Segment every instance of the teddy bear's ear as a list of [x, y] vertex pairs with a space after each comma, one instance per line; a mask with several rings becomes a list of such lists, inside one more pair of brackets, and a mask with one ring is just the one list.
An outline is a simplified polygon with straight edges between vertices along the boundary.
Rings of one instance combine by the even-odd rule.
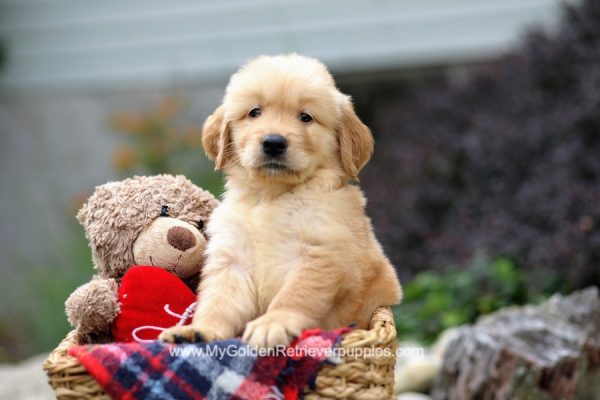
[[85, 225], [87, 219], [88, 213], [88, 201], [86, 201], [80, 209], [76, 215], [76, 218], [81, 225]]
[[202, 141], [205, 152], [210, 159], [215, 161], [215, 169], [222, 169], [233, 156], [232, 151], [233, 151], [229, 126], [224, 117], [224, 106], [220, 105], [206, 120], [203, 126], [202, 135]]

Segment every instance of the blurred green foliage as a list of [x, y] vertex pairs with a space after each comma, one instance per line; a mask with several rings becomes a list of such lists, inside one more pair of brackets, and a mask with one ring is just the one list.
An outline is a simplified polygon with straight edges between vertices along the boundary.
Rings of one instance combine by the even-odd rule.
[[5, 65], [7, 57], [7, 53], [6, 46], [4, 42], [5, 41], [0, 40], [0, 71], [2, 70]]
[[6, 274], [0, 282], [0, 291], [3, 295], [5, 311], [0, 318], [0, 362], [13, 362], [33, 354], [53, 349], [65, 336], [70, 328], [64, 312], [64, 303], [67, 297], [74, 288], [91, 278], [93, 271], [90, 252], [81, 228], [77, 226], [72, 216], [71, 221], [55, 242], [54, 251], [47, 253], [45, 262], [41, 263], [23, 257], [16, 263], [22, 271], [28, 271], [26, 275], [20, 274]]
[[[76, 286], [89, 279], [94, 272], [91, 259], [91, 254], [81, 228], [74, 226], [58, 246], [72, 260], [69, 265], [61, 266], [61, 270], [69, 271], [58, 279], [48, 279], [48, 268], [41, 267], [34, 268], [30, 278], [32, 289], [39, 299], [45, 299], [37, 303], [37, 309], [29, 313], [30, 318], [28, 322], [32, 327], [31, 333], [33, 342], [41, 349], [53, 349], [59, 341], [61, 341], [70, 329], [64, 311], [64, 303], [67, 297]], [[55, 310], [60, 310], [61, 314], [57, 315]]]
[[488, 314], [504, 307], [539, 301], [544, 297], [543, 293], [533, 293], [529, 290], [524, 275], [511, 260], [504, 258], [492, 260], [482, 256], [473, 258], [471, 263], [464, 268], [452, 268], [442, 272], [427, 271], [417, 274], [411, 282], [404, 286], [404, 298], [402, 304], [394, 307], [394, 313], [398, 336], [402, 339], [414, 340], [424, 343], [431, 343], [444, 329], [474, 322], [481, 315]]
[[214, 172], [212, 163], [208, 162], [203, 152], [201, 136], [201, 121], [196, 120], [190, 102], [180, 95], [171, 95], [166, 97], [149, 109], [141, 112], [119, 112], [112, 116], [111, 123], [113, 130], [121, 136], [123, 142], [115, 151], [112, 156], [112, 162], [119, 175], [128, 176], [135, 174], [147, 174], [151, 175], [163, 173], [176, 174], [183, 174], [195, 183], [216, 195], [220, 194], [223, 189], [222, 178], [221, 174]]

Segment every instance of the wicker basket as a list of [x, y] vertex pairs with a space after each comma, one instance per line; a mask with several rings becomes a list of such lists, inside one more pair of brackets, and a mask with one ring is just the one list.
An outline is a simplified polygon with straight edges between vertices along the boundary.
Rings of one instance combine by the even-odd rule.
[[[305, 391], [305, 398], [309, 400], [322, 399], [350, 399], [379, 400], [392, 398], [396, 345], [396, 332], [390, 307], [375, 310], [368, 330], [355, 329], [345, 334], [340, 345], [343, 350], [342, 362], [335, 365], [326, 365], [321, 368], [316, 379], [316, 389]], [[76, 358], [67, 354], [69, 347], [78, 344], [85, 344], [85, 339], [72, 330], [46, 360], [43, 367], [48, 376], [49, 383], [54, 389], [58, 399], [83, 399], [106, 400], [111, 399], [87, 372]]]

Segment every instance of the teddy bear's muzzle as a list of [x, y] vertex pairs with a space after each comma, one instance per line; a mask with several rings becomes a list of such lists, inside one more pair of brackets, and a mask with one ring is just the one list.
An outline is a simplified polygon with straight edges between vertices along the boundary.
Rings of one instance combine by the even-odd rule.
[[196, 240], [192, 232], [184, 227], [179, 226], [175, 226], [170, 228], [167, 235], [167, 240], [170, 245], [176, 249], [181, 251], [185, 251], [195, 246], [196, 244]]
[[203, 256], [206, 240], [200, 230], [188, 222], [169, 217], [158, 217], [141, 232], [133, 244], [133, 256], [135, 264], [160, 267], [177, 275], [181, 278], [186, 278], [199, 273], [203, 262]]

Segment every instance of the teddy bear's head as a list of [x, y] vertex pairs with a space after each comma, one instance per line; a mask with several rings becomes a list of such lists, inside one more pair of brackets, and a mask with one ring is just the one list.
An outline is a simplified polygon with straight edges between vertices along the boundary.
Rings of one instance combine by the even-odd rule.
[[77, 218], [83, 226], [91, 249], [95, 267], [100, 277], [107, 278], [120, 278], [131, 265], [152, 265], [166, 269], [184, 279], [198, 273], [203, 260], [203, 254], [206, 241], [204, 226], [210, 214], [219, 202], [211, 194], [199, 188], [183, 176], [159, 175], [147, 177], [136, 177], [117, 182], [112, 182], [99, 186], [77, 214]]

